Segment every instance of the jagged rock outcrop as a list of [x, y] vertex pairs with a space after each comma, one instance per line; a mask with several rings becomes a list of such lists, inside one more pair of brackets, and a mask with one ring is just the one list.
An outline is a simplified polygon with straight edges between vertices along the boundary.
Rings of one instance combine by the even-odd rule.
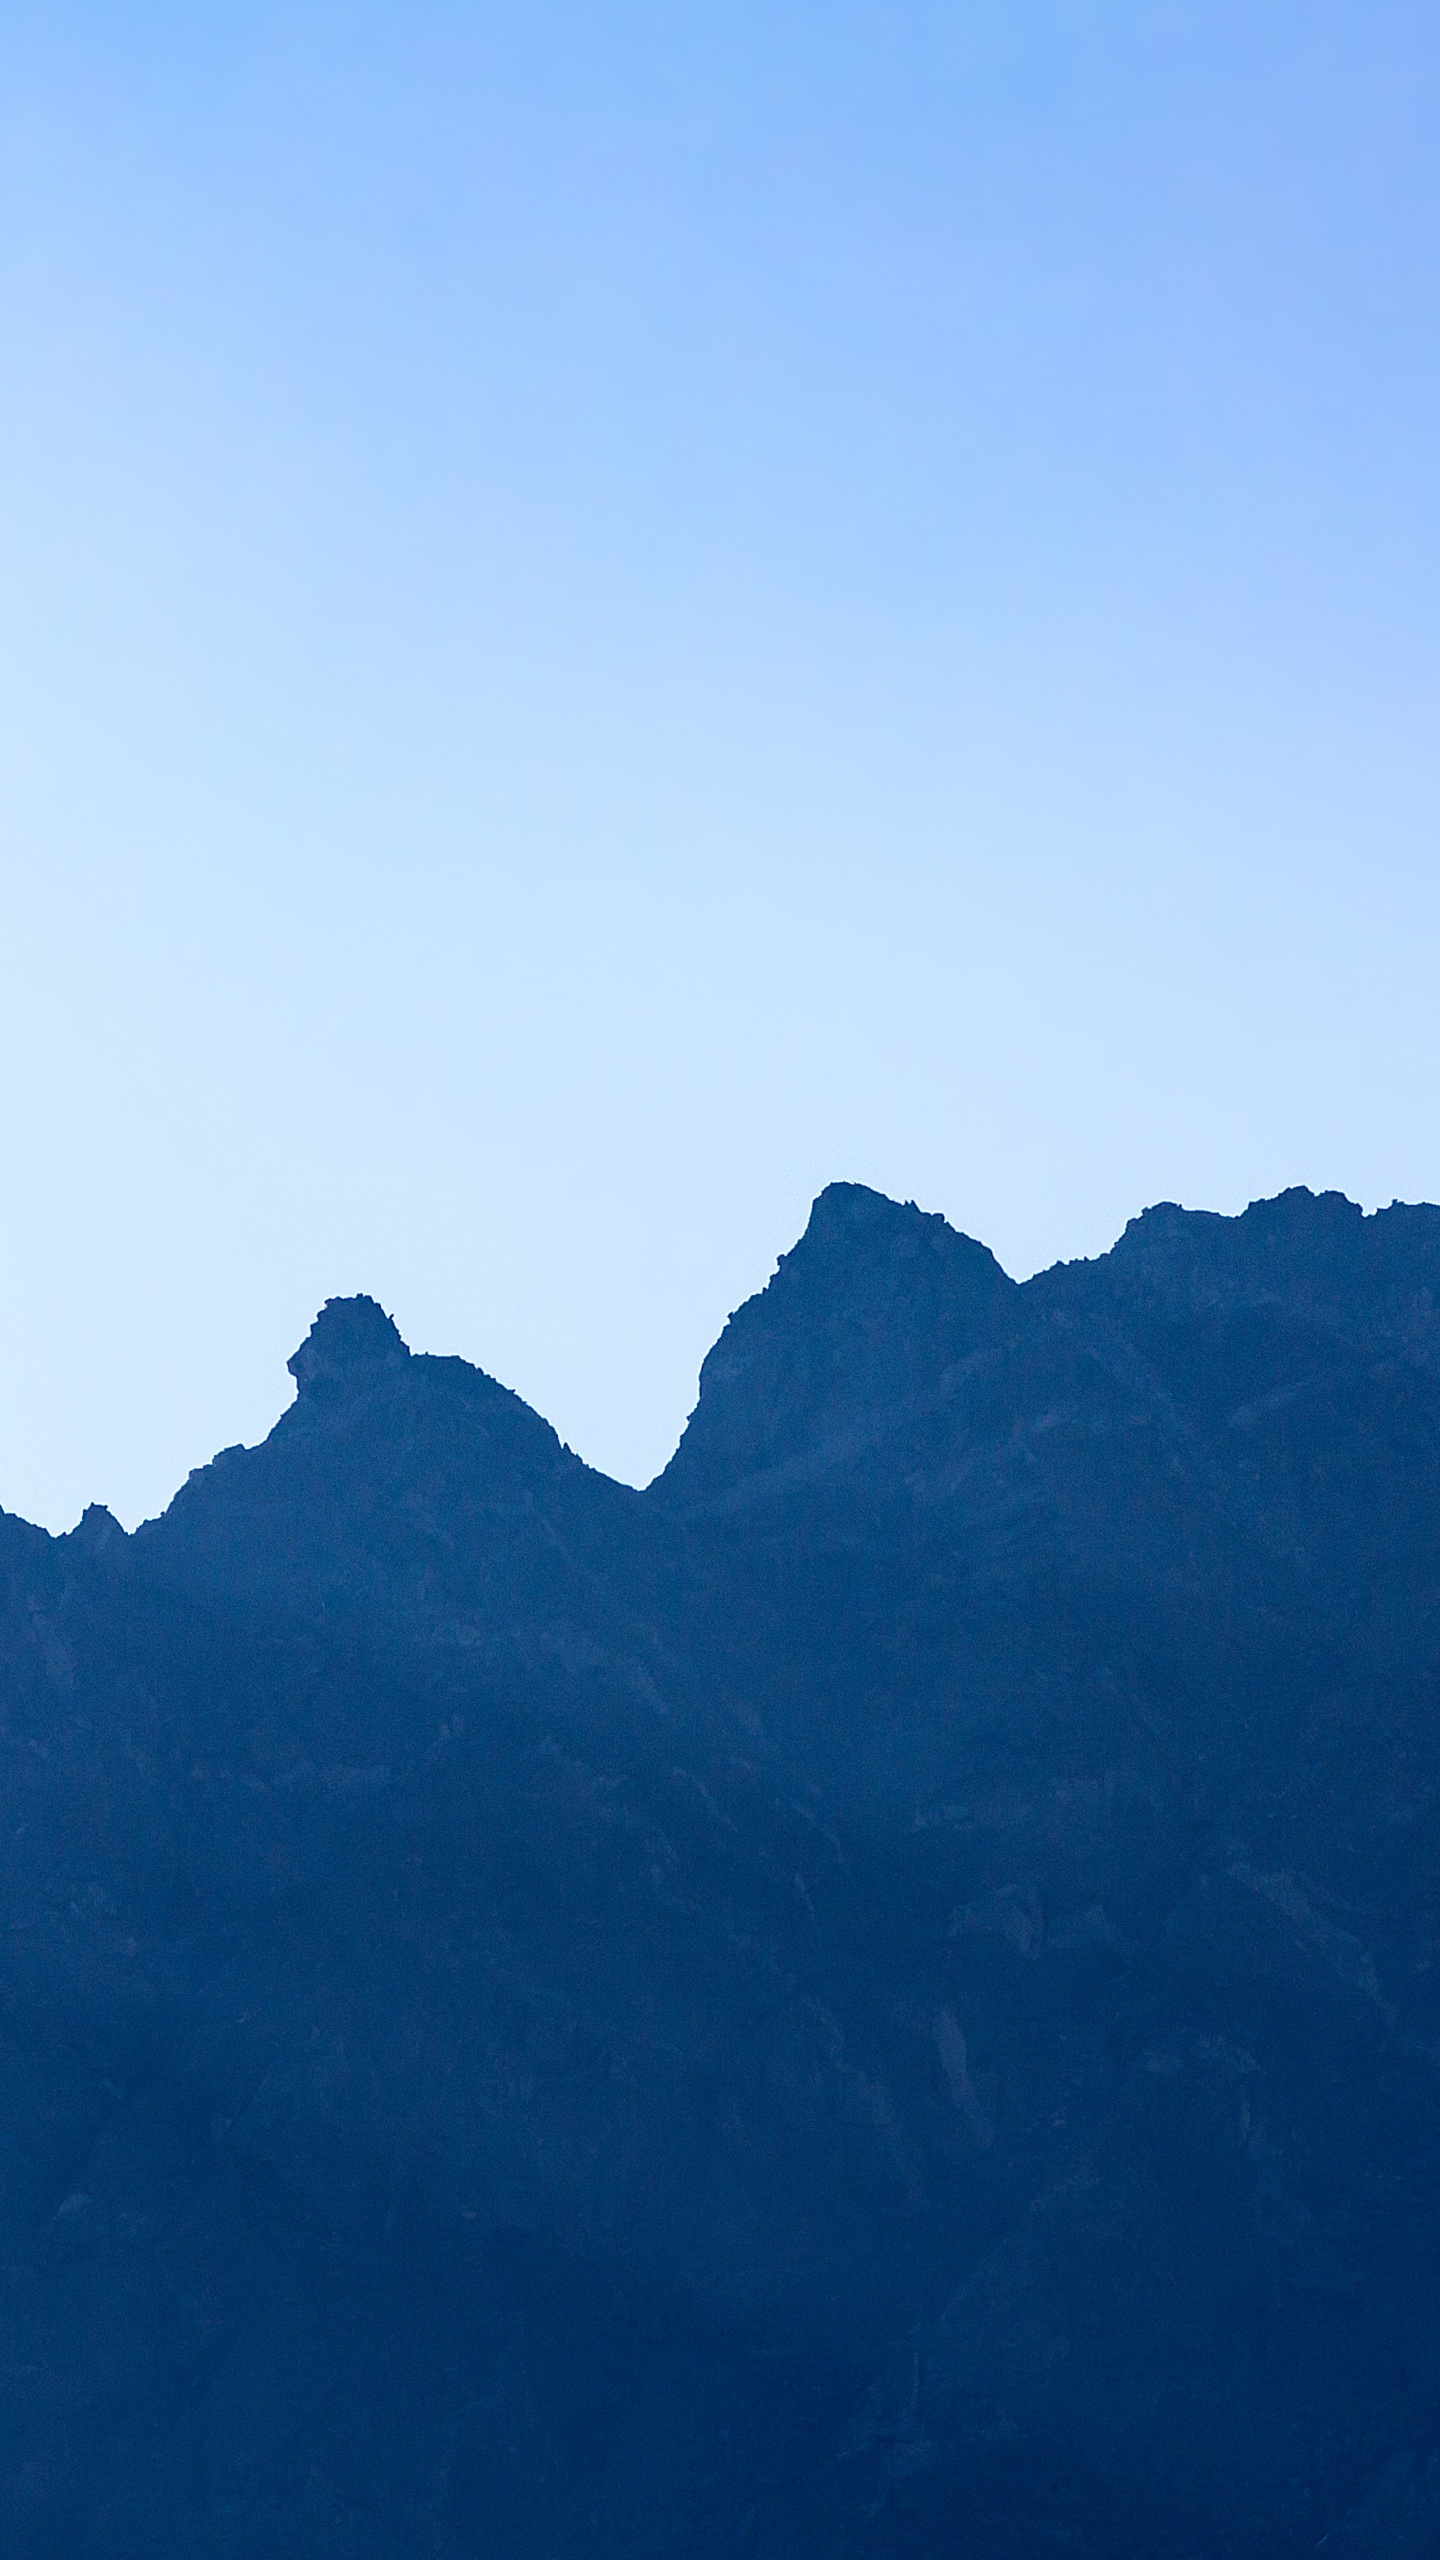
[[879, 1435], [929, 1407], [959, 1363], [992, 1338], [1019, 1293], [987, 1249], [912, 1205], [900, 1206], [863, 1186], [835, 1183], [818, 1197], [804, 1235], [764, 1290], [735, 1313], [702, 1366], [699, 1402], [660, 1485], [667, 1500], [688, 1508], [723, 1506], [798, 1482], [867, 1447]]

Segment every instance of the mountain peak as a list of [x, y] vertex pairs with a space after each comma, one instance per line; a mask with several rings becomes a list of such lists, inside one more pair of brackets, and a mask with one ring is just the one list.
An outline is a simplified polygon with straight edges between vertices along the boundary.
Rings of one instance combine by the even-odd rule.
[[1114, 1251], [1118, 1255], [1161, 1247], [1223, 1245], [1227, 1250], [1286, 1249], [1310, 1251], [1335, 1243], [1354, 1244], [1366, 1223], [1361, 1208], [1340, 1191], [1317, 1193], [1302, 1185], [1293, 1186], [1275, 1196], [1255, 1200], [1238, 1216], [1185, 1208], [1175, 1202], [1158, 1202], [1130, 1219]]
[[945, 1218], [854, 1183], [835, 1182], [819, 1193], [802, 1237], [780, 1263], [767, 1288], [735, 1312], [701, 1370], [699, 1402], [666, 1478], [671, 1491], [704, 1500], [727, 1496], [741, 1480], [808, 1457], [917, 1397], [935, 1392], [946, 1370], [989, 1333], [999, 1307], [1016, 1289], [987, 1248], [949, 1226]]
[[105, 1504], [93, 1503], [86, 1506], [80, 1520], [68, 1534], [69, 1541], [83, 1553], [93, 1556], [101, 1554], [117, 1541], [124, 1542], [126, 1533]]
[[1036, 1305], [1105, 1308], [1111, 1319], [1180, 1320], [1265, 1308], [1350, 1336], [1367, 1331], [1379, 1341], [1403, 1342], [1433, 1362], [1440, 1346], [1440, 1209], [1399, 1203], [1368, 1215], [1342, 1192], [1294, 1186], [1233, 1216], [1160, 1202], [1130, 1220], [1112, 1251], [1091, 1261], [1058, 1265], [1026, 1285]]
[[367, 1294], [327, 1299], [305, 1340], [286, 1364], [303, 1399], [329, 1398], [378, 1369], [409, 1359], [410, 1353], [392, 1318]]
[[875, 1232], [887, 1229], [892, 1235], [928, 1222], [942, 1228], [946, 1222], [939, 1216], [927, 1217], [913, 1201], [903, 1204], [865, 1185], [846, 1181], [834, 1181], [824, 1187], [814, 1200], [807, 1226], [795, 1252], [809, 1244], [838, 1245], [857, 1240], [866, 1229]]
[[988, 1248], [950, 1226], [942, 1213], [922, 1211], [914, 1201], [901, 1202], [861, 1184], [835, 1180], [816, 1196], [805, 1230], [791, 1251], [780, 1258], [776, 1280], [784, 1273], [815, 1264], [820, 1256], [841, 1258], [853, 1276], [863, 1268], [914, 1263], [929, 1253], [953, 1269], [963, 1264], [973, 1279], [983, 1272], [987, 1283], [1004, 1290], [1011, 1285]]

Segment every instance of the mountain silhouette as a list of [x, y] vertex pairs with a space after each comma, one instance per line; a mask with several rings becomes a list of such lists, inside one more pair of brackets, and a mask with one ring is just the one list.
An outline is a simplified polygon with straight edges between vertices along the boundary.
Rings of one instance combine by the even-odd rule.
[[414, 1353], [372, 1299], [330, 1300], [290, 1364], [298, 1392], [262, 1446], [224, 1451], [132, 1536], [96, 1507], [63, 1539], [0, 1514], [0, 2224], [0, 2547], [20, 2560], [531, 2560], [748, 2554], [779, 2560], [1423, 2554], [1440, 2548], [1440, 1211], [1290, 1191], [1235, 1218], [1153, 1207], [1103, 1256], [1014, 1284], [980, 1243], [858, 1185], [832, 1184], [770, 1281], [724, 1328], [674, 1459], [644, 1493], [588, 1469], [520, 1399], [464, 1361]]

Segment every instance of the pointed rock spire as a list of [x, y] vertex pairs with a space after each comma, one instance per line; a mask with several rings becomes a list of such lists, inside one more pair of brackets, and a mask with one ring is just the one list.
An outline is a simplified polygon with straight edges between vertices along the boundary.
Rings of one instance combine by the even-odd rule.
[[410, 1359], [410, 1353], [392, 1318], [367, 1294], [327, 1299], [306, 1339], [287, 1363], [302, 1399], [327, 1400], [360, 1383], [368, 1383], [376, 1371]]
[[683, 1500], [712, 1498], [740, 1480], [805, 1456], [885, 1412], [936, 1391], [947, 1369], [985, 1339], [1016, 1294], [1016, 1286], [985, 1246], [951, 1228], [945, 1219], [856, 1184], [834, 1182], [817, 1197], [804, 1235], [780, 1264], [768, 1287], [735, 1312], [701, 1370], [699, 1401], [665, 1482]]

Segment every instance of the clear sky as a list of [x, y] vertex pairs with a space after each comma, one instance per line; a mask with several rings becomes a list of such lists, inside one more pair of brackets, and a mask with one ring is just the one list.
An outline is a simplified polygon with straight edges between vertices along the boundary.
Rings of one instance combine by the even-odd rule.
[[826, 1179], [852, 1177], [943, 1210], [1017, 1272], [1105, 1246], [1156, 1197], [1225, 1209], [1301, 1180], [1375, 1203], [1440, 1193], [1440, 8], [1425, 0], [472, 0], [10, 1], [0, 15], [0, 1504], [62, 1527], [93, 1497], [133, 1523], [219, 1445], [261, 1436], [290, 1392], [282, 1366], [324, 1295], [369, 1288], [417, 1348], [462, 1351], [523, 1392], [590, 1460], [641, 1481], [668, 1456], [725, 1313], [764, 1279]]

